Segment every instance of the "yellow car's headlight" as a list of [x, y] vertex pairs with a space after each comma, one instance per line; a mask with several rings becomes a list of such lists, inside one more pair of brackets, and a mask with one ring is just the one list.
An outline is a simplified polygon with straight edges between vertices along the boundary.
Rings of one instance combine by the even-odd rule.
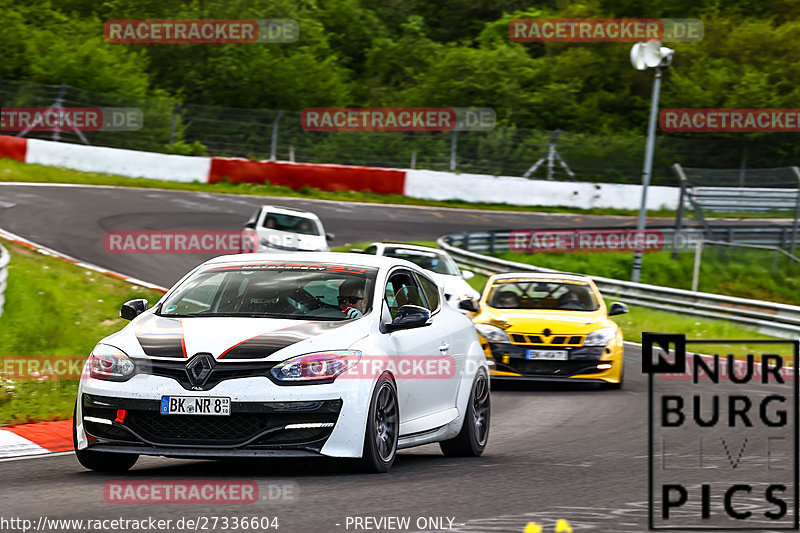
[[614, 339], [617, 332], [617, 328], [611, 327], [606, 328], [602, 328], [589, 333], [585, 339], [584, 346], [604, 346]]
[[477, 330], [487, 341], [494, 342], [511, 342], [506, 332], [502, 329], [498, 327], [487, 324], [476, 324], [475, 326]]

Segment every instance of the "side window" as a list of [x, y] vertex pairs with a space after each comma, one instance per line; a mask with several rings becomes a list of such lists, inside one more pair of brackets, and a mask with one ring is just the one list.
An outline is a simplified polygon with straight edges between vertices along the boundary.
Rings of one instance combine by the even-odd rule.
[[432, 312], [436, 311], [440, 305], [440, 295], [438, 286], [432, 281], [426, 277], [419, 274], [417, 277], [420, 283], [427, 304], [425, 307]]
[[416, 305], [424, 307], [424, 303], [417, 285], [411, 275], [406, 272], [402, 272], [392, 275], [388, 280], [385, 292], [386, 300], [392, 316], [394, 319], [398, 309], [404, 305]]
[[377, 251], [377, 246], [369, 246], [362, 252], [365, 254], [367, 254], [376, 255]]

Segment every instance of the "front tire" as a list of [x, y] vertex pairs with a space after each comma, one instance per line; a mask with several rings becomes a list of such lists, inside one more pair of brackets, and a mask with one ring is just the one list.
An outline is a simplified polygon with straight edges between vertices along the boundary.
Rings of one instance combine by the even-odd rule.
[[87, 469], [102, 472], [124, 472], [130, 469], [137, 461], [140, 455], [134, 454], [122, 454], [106, 452], [98, 452], [87, 449], [79, 450], [78, 446], [76, 425], [77, 405], [73, 414], [73, 425], [72, 429], [74, 450], [79, 463]]
[[477, 457], [482, 454], [488, 441], [490, 424], [491, 402], [489, 384], [489, 379], [484, 371], [481, 371], [474, 381], [468, 402], [467, 411], [459, 434], [452, 439], [440, 442], [440, 447], [444, 455], [450, 457]]
[[372, 473], [385, 473], [391, 468], [396, 456], [399, 433], [399, 417], [397, 396], [395, 384], [385, 375], [379, 378], [372, 396], [368, 413], [362, 456], [358, 463], [358, 469], [363, 472]]

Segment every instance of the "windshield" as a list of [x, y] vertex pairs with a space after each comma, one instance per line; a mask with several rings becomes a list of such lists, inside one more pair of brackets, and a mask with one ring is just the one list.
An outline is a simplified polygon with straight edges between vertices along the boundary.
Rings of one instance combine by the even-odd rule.
[[322, 234], [315, 220], [304, 217], [285, 214], [271, 213], [267, 213], [263, 223], [262, 227], [269, 229], [307, 235], [313, 235], [318, 236]]
[[599, 303], [592, 289], [587, 283], [583, 282], [556, 280], [514, 279], [497, 280], [492, 286], [486, 300], [489, 307], [505, 309], [567, 310], [586, 311], [596, 311], [599, 307]]
[[385, 256], [403, 259], [410, 261], [425, 269], [439, 274], [460, 276], [460, 272], [452, 260], [447, 256], [437, 252], [394, 247], [396, 248], [385, 248], [383, 255]]
[[[366, 314], [371, 309], [373, 289], [377, 269], [351, 266], [302, 263], [267, 263], [213, 267], [197, 273], [189, 278], [171, 295], [162, 303], [158, 314], [162, 316], [185, 317], [261, 317], [318, 320], [343, 320]], [[358, 309], [359, 313], [353, 313], [352, 308]]]

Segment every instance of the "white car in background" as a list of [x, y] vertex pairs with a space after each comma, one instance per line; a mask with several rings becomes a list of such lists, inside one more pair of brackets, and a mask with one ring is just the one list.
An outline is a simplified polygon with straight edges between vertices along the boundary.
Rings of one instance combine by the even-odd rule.
[[126, 301], [119, 314], [131, 323], [97, 343], [86, 364], [78, 391], [73, 430], [75, 453], [83, 467], [101, 471], [123, 471], [132, 467], [140, 455], [186, 458], [233, 457], [336, 457], [357, 460], [364, 471], [385, 472], [391, 467], [398, 449], [438, 442], [445, 456], [480, 456], [489, 435], [490, 398], [488, 365], [474, 326], [467, 317], [442, 304], [442, 292], [426, 271], [411, 263], [391, 258], [335, 253], [225, 255], [200, 264], [151, 307], [145, 299]]
[[398, 243], [373, 242], [362, 253], [373, 255], [392, 257], [410, 261], [432, 273], [435, 280], [444, 290], [446, 300], [451, 307], [461, 310], [458, 306], [459, 302], [467, 299], [476, 301], [480, 299], [480, 293], [469, 285], [466, 280], [473, 278], [474, 274], [467, 270], [460, 270], [451, 256], [444, 251], [436, 248]]
[[257, 209], [245, 225], [245, 229], [255, 231], [259, 242], [257, 251], [263, 252], [282, 251], [329, 251], [328, 241], [332, 239], [332, 235], [326, 233], [318, 216], [313, 213], [287, 207], [268, 205], [264, 205]]

